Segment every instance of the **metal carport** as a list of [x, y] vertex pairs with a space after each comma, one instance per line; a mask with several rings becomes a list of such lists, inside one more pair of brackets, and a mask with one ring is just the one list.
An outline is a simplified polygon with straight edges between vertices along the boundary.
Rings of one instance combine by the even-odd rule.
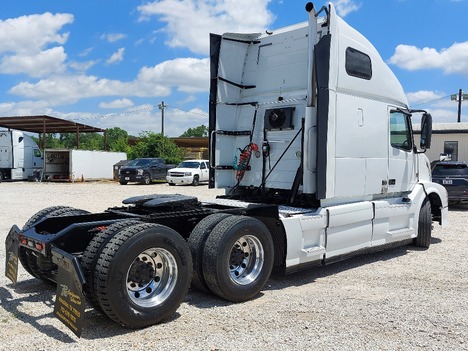
[[104, 132], [104, 145], [107, 146], [107, 139], [106, 130], [75, 122], [58, 118], [45, 115], [39, 115], [37, 116], [26, 116], [4, 117], [0, 117], [0, 127], [35, 133], [39, 133], [39, 144], [42, 149], [46, 149], [46, 138], [44, 137], [46, 133], [76, 133], [77, 145], [79, 149], [80, 137], [80, 133], [100, 132]]

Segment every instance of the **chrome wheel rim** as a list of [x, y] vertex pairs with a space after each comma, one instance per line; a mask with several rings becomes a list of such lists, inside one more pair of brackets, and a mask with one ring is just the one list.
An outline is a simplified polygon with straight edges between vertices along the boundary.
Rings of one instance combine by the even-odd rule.
[[162, 304], [172, 293], [176, 284], [178, 275], [177, 263], [175, 257], [167, 250], [160, 248], [151, 248], [140, 253], [133, 261], [127, 273], [126, 283], [128, 296], [132, 302], [141, 307], [153, 307]]
[[265, 256], [264, 249], [260, 241], [256, 236], [246, 235], [239, 238], [232, 247], [229, 263], [230, 278], [236, 283], [240, 285], [247, 285], [255, 281], [261, 273], [263, 267]]

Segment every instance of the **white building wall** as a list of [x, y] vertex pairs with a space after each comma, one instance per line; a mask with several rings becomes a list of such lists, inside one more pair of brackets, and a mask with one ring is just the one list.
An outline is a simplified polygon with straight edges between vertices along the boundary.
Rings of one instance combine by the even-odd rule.
[[[437, 130], [433, 130], [431, 149], [427, 150], [426, 153], [427, 156], [431, 162], [440, 159], [440, 155], [444, 153], [444, 147], [445, 143], [450, 141], [458, 143], [458, 161], [462, 161], [468, 164], [468, 128], [467, 130], [458, 132], [441, 132]], [[419, 148], [420, 134], [416, 134], [415, 139], [416, 144]]]

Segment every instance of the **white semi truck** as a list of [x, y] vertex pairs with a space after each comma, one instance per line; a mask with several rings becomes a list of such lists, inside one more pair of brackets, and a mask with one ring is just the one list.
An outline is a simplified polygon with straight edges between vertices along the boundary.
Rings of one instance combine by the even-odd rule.
[[[431, 182], [430, 164], [424, 154], [431, 141], [431, 116], [424, 111], [411, 111], [400, 84], [369, 41], [339, 18], [331, 4], [318, 11], [307, 3], [308, 22], [268, 33], [211, 35], [211, 81], [209, 107], [210, 153], [210, 187], [226, 188], [225, 195], [208, 202], [200, 202], [196, 197], [180, 195], [141, 196], [123, 200], [123, 206], [110, 208], [101, 214], [65, 207], [46, 208], [32, 217], [22, 228], [13, 225], [6, 240], [7, 255], [6, 274], [16, 286], [19, 261], [36, 278], [57, 282], [56, 316], [77, 334], [81, 333], [85, 300], [118, 323], [131, 327], [143, 327], [160, 322], [173, 313], [183, 300], [191, 284], [227, 300], [237, 302], [251, 299], [263, 289], [273, 269], [286, 273], [332, 262], [354, 255], [404, 244], [428, 248], [431, 242], [432, 223], [445, 224], [447, 214], [447, 195], [444, 187]], [[421, 145], [414, 144], [411, 117], [413, 113], [422, 113]]]
[[43, 156], [36, 142], [29, 136], [20, 131], [12, 130], [7, 130], [3, 131], [0, 131], [0, 182], [7, 179], [12, 180], [26, 180], [31, 177], [39, 179], [43, 164]]

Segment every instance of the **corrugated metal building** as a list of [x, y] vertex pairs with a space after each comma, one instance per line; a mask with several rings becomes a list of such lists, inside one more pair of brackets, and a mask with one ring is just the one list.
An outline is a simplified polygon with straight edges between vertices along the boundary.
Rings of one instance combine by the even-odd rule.
[[[441, 156], [444, 157], [448, 157], [453, 160], [468, 162], [468, 122], [462, 122], [460, 123], [434, 123], [433, 126], [432, 142], [431, 149], [427, 150], [426, 154], [430, 161], [439, 160]], [[414, 126], [416, 137], [416, 145], [419, 145], [420, 130], [420, 126]]]

